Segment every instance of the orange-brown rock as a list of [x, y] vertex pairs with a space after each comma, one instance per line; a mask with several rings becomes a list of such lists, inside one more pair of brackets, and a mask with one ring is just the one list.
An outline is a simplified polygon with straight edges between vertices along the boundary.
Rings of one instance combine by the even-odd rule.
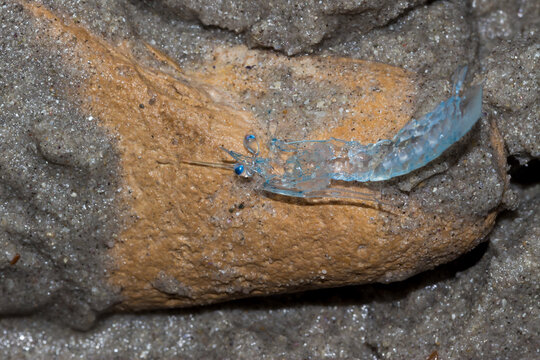
[[[369, 142], [391, 137], [412, 117], [416, 88], [414, 75], [396, 67], [350, 59], [312, 56], [289, 58], [264, 51], [248, 50], [244, 47], [216, 48], [213, 56], [182, 70], [169, 57], [148, 46], [148, 58], [143, 61], [132, 56], [129, 44], [115, 47], [78, 26], [62, 24], [44, 9], [27, 5], [27, 9], [49, 24], [50, 35], [65, 40], [88, 66], [89, 77], [82, 95], [83, 108], [117, 136], [122, 168], [121, 172], [127, 193], [124, 206], [117, 216], [127, 222], [110, 253], [116, 263], [108, 281], [122, 289], [122, 309], [141, 309], [196, 305], [249, 296], [370, 282], [399, 280], [452, 259], [474, 247], [492, 226], [497, 213], [465, 218], [457, 213], [426, 214], [414, 197], [398, 216], [361, 202], [321, 200], [305, 201], [265, 195], [227, 170], [185, 164], [180, 160], [228, 161], [219, 145], [242, 152], [242, 138], [247, 133], [256, 133], [263, 143], [272, 135], [318, 139], [332, 136]], [[500, 157], [499, 166], [503, 167], [501, 140], [493, 129], [493, 153]], [[283, 95], [296, 86], [303, 88], [301, 102]], [[79, 41], [68, 43], [72, 35]], [[408, 224], [396, 232], [401, 223]]]

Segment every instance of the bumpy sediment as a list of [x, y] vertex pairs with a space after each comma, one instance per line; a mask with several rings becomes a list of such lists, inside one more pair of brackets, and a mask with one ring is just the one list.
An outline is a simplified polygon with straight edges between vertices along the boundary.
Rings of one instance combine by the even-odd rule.
[[[247, 132], [255, 132], [263, 142], [272, 136], [321, 139], [332, 136], [370, 142], [391, 137], [409, 120], [415, 108], [416, 76], [397, 67], [351, 59], [328, 57], [305, 57], [293, 58], [239, 47], [219, 48], [195, 67], [180, 68], [167, 56], [148, 45], [144, 62], [135, 56], [129, 43], [114, 46], [74, 24], [64, 24], [43, 8], [27, 5], [27, 9], [48, 29], [47, 34], [65, 43], [76, 56], [64, 60], [83, 64], [88, 75], [80, 89], [81, 109], [99, 121], [101, 126], [116, 137], [120, 176], [124, 192], [116, 221], [125, 225], [108, 253], [114, 264], [105, 281], [121, 291], [122, 299], [118, 307], [125, 309], [142, 309], [198, 305], [242, 297], [379, 281], [386, 282], [399, 280], [453, 259], [478, 244], [492, 226], [506, 187], [505, 165], [502, 141], [493, 123], [482, 123], [453, 154], [459, 154], [450, 163], [454, 170], [423, 181], [408, 193], [399, 192], [397, 184], [383, 184], [368, 189], [397, 205], [390, 213], [371, 204], [327, 200], [301, 201], [266, 196], [255, 189], [252, 182], [243, 181], [225, 170], [185, 165], [181, 159], [219, 161], [226, 158], [219, 145], [241, 152], [241, 140]], [[448, 201], [461, 185], [456, 179], [471, 171], [486, 172], [485, 180], [498, 184], [496, 201], [465, 209], [462, 203]], [[294, 98], [294, 89], [299, 86], [309, 90], [300, 101]], [[272, 99], [289, 95], [292, 100], [279, 108]], [[475, 196], [493, 190], [492, 186], [475, 190]]]

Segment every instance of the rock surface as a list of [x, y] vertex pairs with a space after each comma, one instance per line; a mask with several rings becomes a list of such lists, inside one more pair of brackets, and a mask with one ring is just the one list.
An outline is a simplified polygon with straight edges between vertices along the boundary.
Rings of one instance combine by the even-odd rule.
[[[506, 188], [504, 146], [496, 128], [486, 123], [436, 163], [447, 163], [451, 169], [438, 176], [428, 165], [416, 182], [423, 182], [423, 186], [413, 187], [405, 194], [397, 190], [396, 182], [365, 189], [394, 205], [387, 210], [353, 201], [300, 200], [266, 196], [256, 190], [256, 181], [241, 181], [228, 172], [209, 167], [194, 167], [181, 162], [186, 159], [218, 161], [223, 158], [219, 145], [239, 151], [238, 140], [252, 131], [264, 142], [271, 137], [300, 139], [355, 138], [366, 144], [390, 137], [408, 121], [414, 109], [414, 75], [398, 68], [343, 58], [298, 57], [293, 59], [238, 47], [215, 49], [200, 65], [181, 70], [170, 58], [148, 45], [141, 57], [160, 64], [158, 68], [137, 60], [129, 44], [113, 47], [76, 24], [67, 25], [46, 8], [28, 4], [24, 9], [33, 15], [44, 41], [55, 41], [65, 46], [63, 61], [85, 72], [78, 91], [81, 111], [96, 119], [115, 137], [123, 191], [118, 191], [119, 210], [112, 222], [124, 224], [108, 254], [114, 264], [105, 278], [112, 288], [121, 289], [120, 309], [142, 309], [196, 305], [243, 297], [378, 281], [385, 282], [400, 280], [450, 260], [476, 246], [491, 229]], [[38, 122], [36, 126], [36, 150], [50, 163], [72, 167], [77, 166], [76, 139], [62, 140], [66, 133]], [[481, 182], [482, 186], [471, 191], [463, 184]], [[12, 225], [10, 218], [4, 218], [6, 226]], [[472, 138], [478, 145], [466, 146]]]
[[31, 16], [20, 4], [11, 3], [1, 5], [0, 51], [3, 55], [0, 64], [0, 199], [0, 314], [24, 314], [46, 309], [50, 317], [62, 319], [76, 327], [85, 328], [93, 324], [97, 312], [107, 309], [117, 301], [117, 292], [102, 280], [107, 271], [105, 252], [114, 242], [111, 235], [119, 230], [113, 214], [117, 211], [116, 194], [118, 187], [118, 159], [114, 147], [114, 139], [90, 117], [84, 115], [71, 94], [76, 93], [82, 79], [81, 68], [63, 66], [61, 51], [52, 38], [42, 37]]
[[245, 32], [250, 43], [255, 46], [269, 47], [292, 55], [311, 50], [312, 46], [317, 44], [336, 31], [347, 30], [357, 32], [366, 32], [372, 29], [386, 24], [413, 7], [426, 2], [426, 0], [388, 1], [379, 1], [375, 0], [361, 1], [342, 0], [338, 1], [304, 1], [300, 0], [288, 1], [245, 0], [237, 1], [228, 0], [222, 1], [164, 0], [158, 2], [158, 6], [162, 6], [171, 11], [179, 17], [185, 19], [196, 18], [206, 25], [216, 25], [238, 33]]
[[486, 82], [485, 87], [486, 99], [490, 104], [490, 115], [497, 120], [498, 126], [504, 134], [504, 139], [510, 153], [524, 163], [540, 156], [540, 99], [538, 90], [540, 85], [540, 43], [521, 42], [515, 41], [511, 43], [502, 43], [494, 49], [485, 60], [486, 74]]
[[540, 351], [537, 335], [540, 330], [539, 288], [540, 190], [538, 186], [524, 191], [517, 188], [522, 205], [519, 210], [502, 217], [486, 243], [459, 260], [400, 283], [387, 285], [368, 285], [310, 292], [299, 295], [244, 300], [217, 306], [173, 312], [113, 315], [102, 319], [94, 329], [83, 333], [34, 317], [0, 319], [0, 343], [5, 359], [47, 359], [60, 353], [59, 359], [93, 359], [123, 357], [127, 358], [242, 359], [308, 358], [319, 359], [393, 359], [397, 358], [426, 359], [436, 351], [440, 359], [535, 359]]
[[[215, 149], [221, 144], [239, 151], [244, 131], [257, 131], [259, 136], [343, 136], [353, 129], [346, 115], [331, 119], [320, 114], [317, 103], [322, 97], [333, 113], [348, 110], [329, 94], [347, 90], [352, 98], [360, 92], [349, 84], [363, 80], [344, 76], [362, 62], [311, 57], [291, 59], [238, 47], [244, 38], [164, 14], [164, 3], [47, 1], [32, 14], [17, 2], [0, 3], [2, 20], [0, 94], [2, 143], [1, 237], [4, 262], [1, 266], [2, 314], [29, 313], [39, 310], [48, 317], [59, 317], [75, 328], [89, 328], [97, 314], [121, 299], [124, 309], [191, 304], [194, 287], [204, 302], [251, 294], [360, 282], [365, 275], [338, 271], [353, 268], [349, 253], [322, 241], [298, 258], [298, 248], [271, 248], [313, 267], [306, 284], [295, 280], [283, 289], [282, 264], [264, 264], [273, 285], [262, 291], [248, 273], [221, 273], [228, 264], [204, 263], [205, 282], [188, 288], [182, 281], [186, 262], [167, 240], [156, 227], [180, 180], [201, 184], [191, 193], [220, 191], [229, 197], [213, 206], [219, 216], [212, 217], [216, 231], [204, 239], [227, 235], [234, 250], [252, 249], [252, 256], [269, 259], [267, 247], [239, 237], [238, 225], [262, 215], [253, 188], [216, 169], [183, 167], [167, 173], [171, 161], [187, 155], [211, 161], [222, 156]], [[248, 358], [307, 357], [427, 358], [434, 350], [449, 358], [512, 358], [517, 352], [526, 359], [540, 350], [529, 335], [537, 333], [538, 276], [536, 216], [539, 210], [528, 202], [516, 214], [516, 223], [502, 220], [500, 226], [517, 230], [499, 231], [501, 247], [491, 253], [492, 245], [480, 260], [466, 269], [458, 263], [401, 284], [353, 288], [263, 300], [263, 305], [247, 301], [172, 315], [114, 316], [102, 321], [93, 332], [75, 334], [54, 324], [51, 334], [41, 331], [52, 325], [36, 317], [0, 319], [2, 357], [40, 356], [20, 349], [36, 349], [45, 358], [67, 348], [66, 358], [95, 358], [108, 354], [129, 357], [232, 357], [238, 351]], [[369, 207], [332, 204], [312, 206], [295, 202], [279, 208], [279, 199], [263, 199], [292, 220], [277, 224], [299, 232], [343, 226], [339, 243], [350, 247], [350, 224], [370, 223], [359, 234], [374, 249], [371, 234], [385, 234], [384, 251], [393, 250], [387, 239], [394, 239], [407, 256], [368, 258], [374, 263], [392, 265], [373, 274], [370, 280], [391, 281], [443, 263], [476, 243], [483, 226], [460, 238], [461, 249], [451, 247], [457, 240], [443, 235], [419, 248], [413, 240], [426, 235], [415, 228], [431, 219], [451, 225], [454, 235], [501, 206], [515, 205], [511, 191], [504, 191], [506, 175], [493, 169], [504, 164], [501, 142], [491, 128], [496, 122], [511, 154], [526, 163], [537, 156], [538, 95], [530, 84], [538, 81], [538, 51], [533, 42], [537, 4], [524, 0], [517, 10], [497, 2], [474, 2], [471, 9], [461, 2], [435, 2], [409, 10], [390, 24], [371, 31], [350, 31], [363, 21], [361, 15], [346, 18], [349, 24], [315, 48], [319, 38], [308, 44], [317, 54], [378, 60], [423, 74], [419, 78], [385, 67], [402, 85], [382, 89], [410, 98], [405, 108], [391, 110], [392, 126], [357, 134], [368, 139], [391, 135], [412, 112], [420, 115], [446, 96], [450, 74], [458, 64], [470, 62], [478, 80], [487, 82], [486, 118], [476, 132], [434, 164], [413, 175], [375, 189], [419, 218], [410, 220], [380, 213]], [[206, 136], [205, 122], [218, 117], [237, 131], [199, 144], [161, 136], [152, 147], [152, 136], [188, 117], [194, 118], [184, 129], [191, 135]], [[299, 216], [322, 207], [348, 214], [347, 222], [332, 222], [327, 211], [319, 213], [320, 224], [306, 223]], [[337, 88], [296, 73], [307, 64], [330, 77]], [[123, 187], [115, 181], [119, 174], [150, 190], [153, 201], [140, 202], [141, 186]], [[177, 204], [170, 209], [181, 217], [196, 217], [192, 206], [183, 208]], [[123, 205], [122, 213], [144, 214], [128, 221], [114, 217]], [[300, 38], [311, 31], [308, 26], [297, 31], [289, 29], [291, 38]], [[246, 57], [268, 65], [263, 70], [246, 63]], [[334, 257], [312, 261], [327, 250], [338, 252]], [[386, 108], [393, 103], [383, 96], [375, 108]], [[222, 243], [224, 254], [209, 255], [226, 259], [231, 250]], [[535, 200], [532, 190], [524, 190], [521, 198]], [[286, 45], [289, 40], [278, 34], [272, 41]], [[124, 160], [140, 166], [117, 168]], [[499, 15], [513, 21], [485, 21]], [[517, 238], [528, 239], [523, 247], [514, 245]], [[321, 303], [307, 300], [311, 295], [321, 298]], [[160, 242], [145, 242], [149, 234]], [[201, 253], [207, 250], [204, 242], [198, 243]], [[482, 248], [470, 256], [479, 260]], [[238, 286], [232, 279], [249, 279]], [[486, 318], [496, 325], [487, 330]], [[471, 23], [479, 20], [479, 34]], [[42, 16], [48, 8], [55, 16]], [[250, 82], [255, 73], [261, 83]], [[505, 45], [501, 38], [516, 40]]]

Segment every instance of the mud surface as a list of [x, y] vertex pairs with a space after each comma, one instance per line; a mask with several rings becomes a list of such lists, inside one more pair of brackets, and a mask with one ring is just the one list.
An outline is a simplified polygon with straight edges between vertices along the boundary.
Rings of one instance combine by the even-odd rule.
[[111, 307], [116, 298], [116, 290], [105, 287], [101, 279], [106, 274], [104, 250], [114, 245], [114, 233], [118, 225], [113, 221], [117, 189], [117, 160], [113, 149], [114, 139], [97, 126], [97, 121], [79, 111], [76, 100], [70, 94], [76, 92], [79, 82], [86, 75], [76, 68], [62, 67], [62, 48], [51, 42], [38, 46], [39, 32], [21, 6], [10, 3], [2, 5], [0, 35], [0, 140], [0, 257], [0, 314], [24, 314], [46, 309], [46, 314], [79, 328], [86, 328], [95, 321], [95, 313]]
[[[533, 171], [522, 170], [529, 187], [514, 186], [521, 202], [515, 211], [502, 216], [488, 243], [455, 262], [399, 284], [356, 287], [242, 302], [183, 312], [115, 315], [101, 319], [90, 332], [78, 332], [48, 320], [51, 316], [82, 330], [92, 326], [97, 314], [117, 301], [117, 289], [104, 288], [101, 281], [108, 262], [104, 250], [114, 244], [114, 235], [122, 225], [108, 220], [119, 195], [114, 138], [96, 126], [95, 120], [78, 108], [75, 94], [86, 68], [62, 66], [63, 48], [40, 37], [39, 29], [15, 0], [0, 2], [0, 257], [0, 353], [2, 358], [193, 358], [427, 358], [435, 349], [443, 359], [530, 358], [538, 357], [539, 309], [539, 191]], [[535, 0], [454, 2], [364, 2], [362, 7], [345, 2], [299, 7], [287, 2], [221, 2], [221, 8], [203, 2], [177, 1], [42, 1], [52, 11], [117, 43], [125, 39], [147, 42], [162, 50], [181, 65], [194, 66], [217, 45], [247, 44], [268, 47], [288, 53], [310, 52], [374, 60], [404, 67], [421, 74], [424, 82], [419, 115], [441, 100], [430, 95], [448, 93], [448, 79], [459, 64], [470, 63], [476, 81], [485, 81], [485, 124], [494, 119], [502, 132], [509, 155], [532, 168], [539, 157], [539, 34], [540, 4]], [[495, 189], [485, 198], [474, 198], [476, 186], [496, 187], [500, 180], [480, 170], [469, 179], [457, 170], [460, 175], [460, 193], [441, 190], [439, 197], [466, 196], [471, 212], [484, 211], [500, 201]], [[474, 150], [469, 155], [474, 161], [490, 163]], [[509, 206], [516, 203], [511, 199], [503, 200]]]
[[485, 244], [454, 262], [401, 283], [355, 287], [313, 292], [297, 295], [243, 301], [213, 307], [176, 312], [117, 315], [104, 318], [91, 331], [82, 333], [36, 318], [6, 318], [0, 321], [0, 345], [6, 358], [48, 359], [57, 354], [59, 359], [136, 358], [145, 359], [202, 359], [273, 359], [282, 357], [292, 359], [365, 359], [426, 358], [436, 350], [442, 359], [534, 359], [540, 350], [537, 335], [540, 330], [539, 288], [540, 188], [536, 186], [525, 190], [518, 189], [522, 203], [519, 210], [503, 216]]
[[237, 33], [245, 33], [247, 41], [253, 46], [269, 47], [292, 55], [312, 50], [313, 45], [317, 44], [337, 31], [351, 31], [363, 33], [386, 24], [413, 7], [427, 0], [410, 0], [397, 2], [391, 1], [337, 1], [323, 2], [311, 0], [307, 1], [267, 1], [263, 0], [251, 1], [232, 1], [228, 0], [217, 2], [211, 0], [205, 1], [164, 0], [158, 2], [158, 6], [162, 6], [172, 11], [176, 16], [186, 19], [196, 18], [206, 25], [212, 25], [231, 30]]

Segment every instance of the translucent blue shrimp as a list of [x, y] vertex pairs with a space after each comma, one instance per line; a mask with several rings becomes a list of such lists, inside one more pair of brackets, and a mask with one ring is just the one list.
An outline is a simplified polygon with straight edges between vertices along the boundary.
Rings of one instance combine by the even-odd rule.
[[273, 138], [269, 145], [269, 158], [259, 157], [259, 146], [255, 136], [249, 133], [244, 139], [244, 146], [250, 155], [245, 155], [223, 148], [237, 163], [233, 168], [237, 175], [245, 177], [260, 177], [263, 191], [294, 197], [309, 198], [320, 197], [353, 198], [374, 200], [372, 195], [341, 187], [333, 186], [333, 181], [358, 182], [372, 182], [386, 180], [409, 173], [424, 166], [439, 156], [468, 132], [481, 116], [482, 90], [481, 85], [473, 87], [460, 96], [468, 67], [463, 67], [457, 71], [451, 97], [437, 106], [434, 110], [417, 120], [411, 120], [391, 140], [381, 140], [376, 143], [364, 145], [356, 141], [347, 141], [339, 139], [288, 141]]

